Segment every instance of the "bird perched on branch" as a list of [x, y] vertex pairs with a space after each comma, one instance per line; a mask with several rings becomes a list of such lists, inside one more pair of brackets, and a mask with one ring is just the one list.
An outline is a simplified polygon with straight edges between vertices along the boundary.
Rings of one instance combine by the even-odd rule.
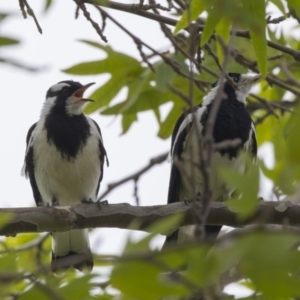
[[[255, 128], [250, 116], [245, 107], [245, 100], [252, 86], [260, 79], [261, 75], [252, 76], [243, 74], [233, 73], [228, 74], [235, 85], [235, 89], [225, 78], [222, 83], [221, 78], [213, 84], [210, 91], [203, 100], [201, 104], [183, 113], [177, 121], [172, 136], [170, 155], [172, 159], [171, 173], [169, 186], [168, 199], [168, 203], [172, 203], [189, 199], [196, 199], [203, 195], [205, 182], [201, 168], [201, 161], [203, 153], [203, 143], [210, 118], [213, 105], [216, 99], [220, 85], [223, 84], [223, 93], [219, 109], [215, 119], [212, 135], [213, 140], [215, 144], [223, 142], [223, 147], [213, 151], [211, 158], [211, 179], [212, 195], [211, 200], [216, 201], [221, 201], [232, 192], [228, 190], [218, 173], [218, 168], [222, 166], [235, 168], [239, 168], [243, 167], [243, 162], [239, 159], [242, 151], [250, 152], [255, 157], [257, 153], [257, 145], [256, 141]], [[189, 242], [195, 240], [194, 230], [196, 226], [184, 226], [167, 237], [164, 247], [172, 244]], [[205, 239], [211, 241], [215, 239], [223, 226], [205, 225]], [[238, 139], [239, 143], [232, 143]], [[229, 141], [227, 147], [225, 141]]]
[[[83, 202], [91, 202], [96, 200], [103, 174], [104, 159], [107, 158], [99, 126], [95, 121], [84, 115], [82, 111], [84, 104], [92, 100], [83, 97], [85, 90], [95, 83], [83, 85], [78, 82], [70, 81], [62, 81], [49, 88], [41, 113], [39, 121], [31, 126], [28, 132], [26, 141], [27, 146], [22, 174], [29, 178], [35, 201], [38, 206], [43, 205], [54, 206], [58, 205], [65, 206]], [[52, 270], [65, 269], [71, 266], [84, 271], [90, 271], [93, 266], [93, 259], [89, 244], [88, 231], [84, 230], [72, 230], [68, 232], [52, 233]]]

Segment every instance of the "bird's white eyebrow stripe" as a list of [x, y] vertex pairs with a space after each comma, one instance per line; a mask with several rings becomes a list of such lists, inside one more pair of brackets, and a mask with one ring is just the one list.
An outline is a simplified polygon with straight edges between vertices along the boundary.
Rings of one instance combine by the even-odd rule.
[[61, 90], [62, 88], [67, 86], [68, 88], [69, 86], [69, 84], [65, 83], [58, 83], [54, 85], [49, 89], [53, 92], [56, 92]]

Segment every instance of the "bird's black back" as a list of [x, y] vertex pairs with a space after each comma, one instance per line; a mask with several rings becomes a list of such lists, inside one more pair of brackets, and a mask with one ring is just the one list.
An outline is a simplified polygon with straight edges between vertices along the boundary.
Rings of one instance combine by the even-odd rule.
[[[226, 149], [220, 150], [221, 155], [228, 154], [230, 158], [237, 157], [238, 153], [243, 147], [243, 146], [248, 139], [251, 128], [252, 121], [250, 116], [246, 109], [244, 104], [238, 101], [230, 95], [228, 98], [222, 101], [215, 121], [213, 133], [214, 142], [217, 143], [227, 140], [236, 139], [241, 139], [242, 143], [235, 147], [231, 147]], [[202, 116], [201, 121], [200, 121], [203, 127], [202, 134], [205, 135], [206, 125], [213, 103], [212, 103], [207, 106], [207, 111]], [[256, 151], [252, 154], [256, 155]]]

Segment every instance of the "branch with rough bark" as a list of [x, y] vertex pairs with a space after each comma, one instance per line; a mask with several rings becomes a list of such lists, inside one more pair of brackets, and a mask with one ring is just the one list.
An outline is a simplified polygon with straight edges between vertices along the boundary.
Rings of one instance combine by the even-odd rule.
[[[136, 230], [148, 231], [148, 227], [155, 222], [163, 219], [169, 216], [180, 213], [184, 215], [182, 225], [186, 225], [197, 224], [195, 204], [201, 210], [201, 202], [186, 204], [182, 202], [167, 205], [149, 206], [132, 206], [126, 203], [103, 205], [100, 208], [98, 204], [80, 204], [69, 207], [45, 207], [11, 208], [0, 208], [0, 219], [5, 215], [12, 214], [11, 218], [0, 230], [0, 235], [12, 236], [19, 233], [38, 232], [58, 232], [67, 231], [72, 229], [95, 228], [114, 228], [127, 229], [131, 226], [133, 221], [140, 226]], [[222, 225], [237, 227], [253, 224], [281, 224], [300, 227], [300, 205], [294, 204], [290, 202], [282, 202], [266, 201], [258, 204], [257, 210], [254, 215], [246, 220], [242, 220], [238, 215], [227, 208], [226, 204], [214, 202], [210, 204], [210, 210], [206, 222], [207, 224]]]

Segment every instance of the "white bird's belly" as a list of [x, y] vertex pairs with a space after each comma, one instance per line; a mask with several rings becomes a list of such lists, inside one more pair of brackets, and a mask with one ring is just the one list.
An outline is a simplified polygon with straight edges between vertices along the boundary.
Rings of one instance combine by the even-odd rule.
[[[204, 189], [204, 181], [202, 172], [200, 169], [202, 149], [198, 149], [203, 146], [200, 140], [196, 145], [197, 137], [191, 135], [196, 134], [196, 130], [193, 130], [186, 142], [182, 156], [185, 161], [183, 165], [183, 169], [181, 172], [181, 187], [179, 191], [179, 198], [182, 202], [185, 198], [189, 199], [193, 198], [199, 193], [203, 195]], [[214, 152], [212, 156], [211, 167], [211, 173], [212, 201], [221, 201], [232, 192], [225, 184], [220, 174], [220, 168], [229, 168], [238, 169], [243, 168], [243, 163], [239, 157], [229, 159], [229, 156], [226, 154], [222, 156], [219, 152]]]
[[[186, 162], [183, 164], [184, 168], [180, 174], [181, 178], [181, 187], [179, 190], [179, 200], [182, 201], [185, 199], [193, 199], [199, 192], [202, 196], [204, 192], [204, 181], [202, 173], [199, 167], [201, 154], [193, 142], [193, 149], [191, 150], [192, 144], [188, 139], [183, 153], [183, 157], [187, 157], [189, 162], [190, 161], [194, 162], [194, 164]], [[239, 157], [229, 159], [228, 155], [222, 155], [218, 152], [214, 152], [212, 156], [211, 167], [211, 173], [212, 201], [222, 201], [232, 193], [233, 191], [226, 186], [220, 174], [220, 168], [231, 168], [238, 169], [243, 168], [243, 163]], [[184, 244], [195, 240], [195, 225], [188, 226], [181, 226], [178, 235], [177, 244]]]
[[36, 135], [34, 151], [35, 176], [38, 188], [42, 197], [44, 205], [47, 202], [51, 203], [53, 197], [58, 201], [60, 205], [69, 205], [90, 199], [95, 200], [96, 195], [95, 195], [100, 175], [100, 161], [98, 140], [95, 138], [89, 138], [86, 145], [77, 153], [76, 158], [72, 158], [68, 159], [62, 156], [53, 143], [49, 144], [46, 139], [46, 134], [45, 131], [37, 137]]

